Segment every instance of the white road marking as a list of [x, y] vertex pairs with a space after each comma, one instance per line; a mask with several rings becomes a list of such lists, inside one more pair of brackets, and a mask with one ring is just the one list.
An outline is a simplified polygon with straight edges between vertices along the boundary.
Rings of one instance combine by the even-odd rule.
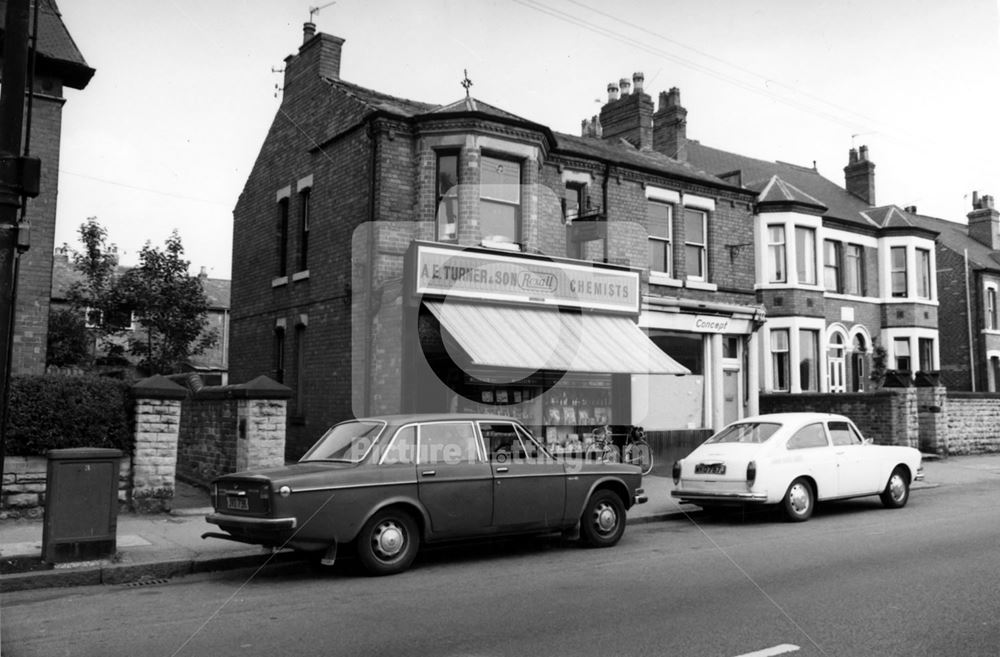
[[757, 651], [736, 656], [737, 657], [771, 657], [800, 650], [799, 646], [791, 644], [783, 644], [773, 647]]

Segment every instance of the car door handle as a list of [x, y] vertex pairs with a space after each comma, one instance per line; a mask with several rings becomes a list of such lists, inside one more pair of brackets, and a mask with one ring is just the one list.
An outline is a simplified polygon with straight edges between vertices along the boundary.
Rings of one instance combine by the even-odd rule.
[[422, 472], [422, 476], [431, 477], [436, 475], [436, 471], [434, 470], [427, 470]]
[[496, 470], [497, 473], [505, 473], [509, 471], [509, 467], [498, 467]]

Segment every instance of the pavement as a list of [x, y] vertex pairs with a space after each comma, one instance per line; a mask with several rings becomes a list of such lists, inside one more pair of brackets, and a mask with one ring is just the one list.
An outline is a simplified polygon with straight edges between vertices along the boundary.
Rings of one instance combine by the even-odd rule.
[[[110, 559], [52, 565], [41, 561], [43, 520], [0, 520], [0, 565], [5, 566], [0, 578], [0, 592], [99, 584], [139, 586], [181, 576], [238, 569], [274, 568], [302, 562], [302, 555], [289, 551], [272, 552], [261, 548], [219, 539], [201, 539], [201, 533], [219, 530], [204, 520], [210, 509], [208, 492], [178, 481], [172, 512], [152, 515], [120, 514], [117, 519], [116, 554]], [[925, 456], [925, 481], [913, 483], [912, 490], [967, 485], [1000, 477], [1000, 454], [943, 458]], [[643, 478], [643, 486], [649, 499], [647, 503], [633, 507], [628, 514], [628, 524], [662, 521], [697, 510], [696, 506], [679, 504], [669, 495], [673, 485], [670, 477], [654, 474]]]

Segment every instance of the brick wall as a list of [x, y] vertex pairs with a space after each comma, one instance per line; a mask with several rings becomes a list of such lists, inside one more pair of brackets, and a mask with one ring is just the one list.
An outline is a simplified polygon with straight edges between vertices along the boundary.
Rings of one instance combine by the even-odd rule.
[[956, 455], [1000, 452], [1000, 395], [984, 393], [948, 392], [945, 408], [947, 439], [942, 442], [940, 453], [947, 455]]

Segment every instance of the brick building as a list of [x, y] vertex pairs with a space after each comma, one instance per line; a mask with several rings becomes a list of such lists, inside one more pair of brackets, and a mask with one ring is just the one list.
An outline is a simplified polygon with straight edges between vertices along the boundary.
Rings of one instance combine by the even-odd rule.
[[520, 417], [555, 447], [572, 445], [597, 423], [638, 424], [663, 432], [703, 431], [756, 411], [757, 350], [752, 343], [763, 312], [754, 300], [754, 192], [671, 157], [656, 124], [671, 125], [671, 108], [656, 112], [639, 73], [612, 85], [601, 114], [583, 122], [582, 136], [562, 134], [469, 96], [444, 105], [397, 98], [347, 82], [339, 76], [343, 40], [306, 25], [303, 45], [286, 62], [282, 102], [235, 208], [230, 363], [233, 380], [244, 381], [265, 373], [290, 387], [288, 448], [297, 455], [334, 422], [360, 414], [418, 410], [490, 410]]
[[755, 246], [755, 288], [768, 313], [760, 334], [761, 392], [855, 392], [869, 389], [874, 346], [879, 343], [887, 350], [886, 368], [910, 371], [939, 369], [941, 344], [938, 335], [939, 298], [935, 273], [935, 229], [916, 222], [910, 213], [894, 205], [876, 206], [874, 168], [866, 146], [850, 150], [843, 187], [821, 176], [815, 168], [777, 162], [768, 162], [704, 145], [686, 136], [686, 115], [677, 88], [661, 96], [660, 103], [679, 117], [666, 129], [665, 141], [673, 145], [671, 155], [756, 194], [753, 239]]
[[907, 208], [911, 221], [939, 234], [936, 244], [937, 283], [940, 294], [941, 367], [940, 376], [942, 384], [954, 391], [1000, 392], [1000, 322], [998, 318], [997, 298], [1000, 287], [1000, 212], [995, 208], [993, 196], [980, 196], [974, 192], [967, 225], [919, 214], [915, 207]]
[[[41, 194], [28, 202], [26, 218], [30, 224], [30, 249], [19, 257], [11, 370], [14, 375], [41, 374], [45, 369], [48, 321], [54, 247], [62, 114], [65, 98], [63, 94], [65, 88], [83, 90], [96, 71], [88, 66], [63, 22], [55, 0], [40, 0], [38, 12], [38, 47], [30, 124], [30, 153], [41, 160]], [[2, 23], [6, 14], [6, 0], [0, 0], [0, 42], [3, 35]]]

